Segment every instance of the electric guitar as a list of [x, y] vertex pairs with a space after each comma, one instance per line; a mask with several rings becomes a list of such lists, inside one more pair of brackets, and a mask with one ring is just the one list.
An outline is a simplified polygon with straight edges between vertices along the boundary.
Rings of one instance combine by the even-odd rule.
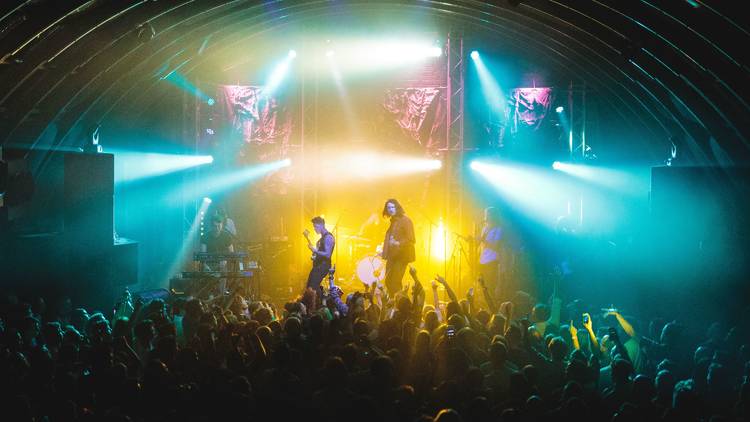
[[[308, 248], [313, 249], [314, 249], [313, 243], [312, 242], [309, 238], [310, 233], [308, 229], [303, 230], [303, 235], [307, 241], [308, 245]], [[313, 252], [311, 256], [311, 260], [313, 261], [317, 258], [317, 254]]]

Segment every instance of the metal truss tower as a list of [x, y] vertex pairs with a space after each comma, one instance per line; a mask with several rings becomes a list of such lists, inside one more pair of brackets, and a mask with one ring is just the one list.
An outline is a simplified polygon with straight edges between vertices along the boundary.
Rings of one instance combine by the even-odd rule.
[[[449, 31], [446, 48], [447, 91], [446, 100], [447, 111], [446, 116], [446, 144], [444, 150], [445, 176], [445, 221], [450, 230], [447, 236], [454, 236], [451, 232], [464, 233], [464, 188], [463, 165], [465, 149], [464, 138], [464, 118], [465, 72], [466, 64], [463, 43], [463, 32], [460, 28]], [[454, 239], [450, 243], [454, 245], [453, 250], [448, 252], [444, 270], [446, 274], [450, 271], [451, 277], [460, 289], [463, 289], [461, 278], [470, 274], [470, 267], [465, 263], [470, 262], [469, 251], [465, 248], [456, 248], [461, 239]]]

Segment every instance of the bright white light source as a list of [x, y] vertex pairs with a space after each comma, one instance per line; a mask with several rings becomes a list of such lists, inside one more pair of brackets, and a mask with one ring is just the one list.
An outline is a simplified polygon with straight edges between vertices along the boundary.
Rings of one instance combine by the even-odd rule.
[[442, 54], [442, 49], [439, 47], [432, 47], [427, 52], [429, 57], [440, 57]]
[[475, 50], [471, 52], [470, 56], [473, 60], [477, 60], [479, 58], [479, 54], [478, 51]]
[[131, 150], [125, 150], [109, 148], [108, 152], [115, 154], [115, 161], [114, 170], [116, 183], [120, 183], [131, 182], [136, 180], [159, 176], [184, 170], [190, 168], [213, 163], [213, 157], [209, 155], [166, 154]]
[[292, 49], [285, 59], [277, 64], [274, 68], [263, 90], [264, 95], [271, 95], [280, 85], [288, 73], [291, 63], [297, 55]]

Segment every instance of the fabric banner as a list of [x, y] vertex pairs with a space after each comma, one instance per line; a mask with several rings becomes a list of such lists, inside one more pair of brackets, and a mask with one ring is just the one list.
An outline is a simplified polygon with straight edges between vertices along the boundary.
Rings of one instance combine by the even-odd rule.
[[[290, 152], [290, 140], [292, 132], [293, 122], [289, 108], [282, 99], [272, 96], [263, 95], [263, 86], [219, 85], [216, 99], [217, 103], [214, 109], [214, 118], [221, 128], [221, 139], [229, 143], [221, 147], [225, 153], [233, 157], [236, 162], [242, 164], [253, 164], [276, 161], [287, 158]], [[259, 186], [260, 190], [280, 193], [284, 193], [293, 176], [289, 168], [269, 174]]]
[[[226, 123], [230, 123], [233, 135], [239, 135], [243, 143], [251, 147], [253, 151], [258, 153], [253, 159], [261, 162], [272, 161], [285, 158], [288, 153], [292, 122], [286, 106], [273, 96], [262, 95], [262, 86], [223, 85], [219, 87], [217, 98], [219, 112]], [[240, 151], [241, 154], [247, 155], [247, 151]]]
[[552, 88], [535, 88], [516, 88], [511, 91], [511, 99], [513, 114], [511, 133], [515, 134], [520, 130], [527, 128], [533, 130], [538, 130], [548, 113], [554, 99]]
[[439, 88], [426, 87], [424, 88], [399, 88], [386, 90], [383, 106], [388, 119], [400, 128], [402, 142], [408, 142], [408, 146], [417, 147], [429, 151], [433, 151], [444, 146], [445, 142], [445, 111], [443, 90]]

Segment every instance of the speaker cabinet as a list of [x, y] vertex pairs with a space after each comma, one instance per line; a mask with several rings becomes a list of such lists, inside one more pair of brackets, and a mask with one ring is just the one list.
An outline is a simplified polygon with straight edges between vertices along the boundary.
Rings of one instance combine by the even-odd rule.
[[64, 230], [72, 256], [87, 256], [104, 252], [113, 247], [114, 169], [114, 156], [110, 154], [69, 153], [64, 155]]

